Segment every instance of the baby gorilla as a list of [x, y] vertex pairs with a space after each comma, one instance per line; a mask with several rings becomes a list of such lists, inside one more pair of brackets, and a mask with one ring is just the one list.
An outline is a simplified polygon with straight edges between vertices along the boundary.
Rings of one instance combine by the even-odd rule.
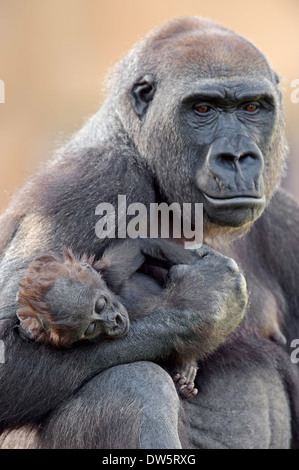
[[[120, 337], [128, 331], [129, 325], [129, 317], [126, 309], [117, 299], [100, 274], [92, 267], [93, 259], [84, 256], [80, 259], [76, 258], [70, 250], [65, 249], [62, 260], [54, 255], [50, 254], [38, 257], [29, 265], [24, 277], [20, 282], [20, 288], [17, 299], [20, 307], [17, 313], [22, 331], [26, 337], [47, 344], [57, 347], [70, 347], [75, 343], [81, 340], [91, 340], [102, 335], [113, 338]], [[63, 302], [67, 297], [71, 300], [66, 306]]]
[[[40, 342], [59, 348], [64, 347], [68, 348], [80, 341], [101, 341], [118, 338], [126, 334], [130, 326], [129, 311], [131, 320], [150, 314], [163, 289], [162, 285], [156, 280], [136, 271], [147, 261], [154, 261], [159, 267], [157, 271], [163, 277], [164, 267], [168, 268], [175, 264], [188, 264], [198, 259], [195, 253], [164, 241], [143, 241], [134, 240], [115, 245], [106, 250], [101, 260], [94, 262], [94, 257], [76, 257], [71, 250], [64, 249], [62, 259], [50, 253], [35, 258], [26, 270], [24, 278], [20, 281], [17, 301], [20, 307], [16, 313], [20, 321], [19, 330], [22, 337]], [[173, 379], [181, 396], [185, 398], [191, 398], [197, 394], [194, 384], [197, 368], [195, 360], [183, 361], [183, 366], [175, 368], [171, 365], [171, 371], [175, 370]]]

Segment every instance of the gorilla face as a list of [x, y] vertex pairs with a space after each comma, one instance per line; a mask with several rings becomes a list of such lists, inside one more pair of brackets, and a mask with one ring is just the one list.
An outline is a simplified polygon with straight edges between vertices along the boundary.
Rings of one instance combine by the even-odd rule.
[[281, 177], [285, 154], [284, 121], [277, 84], [277, 77], [262, 54], [248, 41], [229, 31], [220, 31], [217, 36], [213, 30], [213, 42], [208, 31], [196, 30], [191, 33], [184, 33], [170, 45], [168, 35], [166, 45], [160, 41], [156, 57], [150, 59], [155, 71], [144, 75], [136, 81], [130, 91], [131, 105], [139, 119], [138, 133], [135, 126], [134, 140], [140, 152], [147, 160], [168, 202], [191, 203], [202, 202], [204, 206], [205, 221], [214, 225], [232, 228], [249, 227], [261, 214], [279, 182]]
[[265, 83], [259, 84], [255, 81], [237, 80], [233, 79], [200, 86], [193, 92], [186, 95], [182, 100], [179, 115], [179, 126], [181, 135], [185, 142], [192, 160], [192, 167], [193, 183], [198, 200], [203, 202], [205, 211], [210, 221], [218, 225], [227, 225], [233, 227], [238, 227], [253, 221], [263, 212], [266, 202], [264, 179], [264, 164], [273, 130], [275, 121], [275, 100], [270, 86]]

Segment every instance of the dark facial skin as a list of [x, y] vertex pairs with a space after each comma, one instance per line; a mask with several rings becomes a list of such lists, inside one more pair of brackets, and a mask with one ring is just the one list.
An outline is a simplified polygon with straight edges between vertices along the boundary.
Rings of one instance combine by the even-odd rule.
[[[174, 112], [174, 119], [178, 126], [177, 137], [182, 144], [183, 152], [188, 154], [188, 165], [190, 165], [188, 192], [183, 201], [203, 202], [205, 214], [209, 221], [219, 226], [240, 227], [250, 224], [260, 216], [266, 205], [268, 195], [265, 191], [264, 181], [266, 160], [272, 157], [268, 156], [275, 121], [276, 99], [273, 84], [261, 74], [259, 79], [230, 78], [207, 80], [199, 80], [193, 85], [186, 84], [186, 90]], [[146, 115], [151, 105], [149, 101], [153, 99], [152, 107], [157, 106], [153, 97], [155, 85], [152, 77], [147, 76], [142, 79], [138, 88], [136, 84], [131, 91], [131, 100], [137, 114], [146, 122]], [[152, 87], [152, 95], [148, 92]]]
[[254, 81], [248, 84], [234, 79], [215, 82], [207, 86], [199, 84], [198, 91], [187, 95], [181, 103], [180, 116], [180, 127], [183, 138], [191, 144], [192, 152], [199, 157], [194, 163], [194, 183], [202, 197], [204, 208], [211, 221], [220, 225], [241, 226], [256, 219], [264, 209], [266, 202], [263, 177], [264, 159], [274, 122], [274, 99], [270, 90], [265, 83], [259, 85]]

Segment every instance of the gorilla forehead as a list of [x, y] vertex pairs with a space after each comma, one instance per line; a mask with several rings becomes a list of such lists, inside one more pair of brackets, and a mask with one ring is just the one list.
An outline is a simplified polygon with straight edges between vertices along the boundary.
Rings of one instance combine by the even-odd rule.
[[202, 78], [228, 78], [238, 76], [255, 77], [260, 76], [272, 78], [272, 72], [264, 56], [251, 43], [239, 36], [228, 33], [215, 35], [201, 33], [197, 34], [193, 33], [160, 49], [159, 53], [152, 53], [152, 57], [157, 54], [157, 63], [162, 72], [170, 67], [180, 73], [186, 74], [197, 75]]
[[140, 56], [143, 68], [154, 68], [156, 73], [167, 74], [169, 70], [187, 73], [199, 73], [201, 77], [211, 78], [216, 77], [230, 77], [238, 75], [249, 76], [267, 76], [272, 79], [273, 75], [270, 67], [264, 55], [249, 41], [233, 32], [209, 20], [196, 18], [184, 18], [172, 20], [151, 33], [138, 45], [142, 47]]

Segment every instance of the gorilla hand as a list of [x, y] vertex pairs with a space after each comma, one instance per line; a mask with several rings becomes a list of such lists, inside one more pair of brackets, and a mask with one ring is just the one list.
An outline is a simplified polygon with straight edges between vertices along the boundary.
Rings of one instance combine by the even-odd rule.
[[[216, 349], [240, 324], [244, 315], [248, 299], [245, 279], [234, 260], [226, 257], [208, 247], [204, 246], [198, 252], [198, 262], [194, 265], [177, 265], [171, 268], [169, 274], [169, 287], [165, 294], [177, 310], [183, 310], [185, 314], [181, 317], [182, 325], [194, 321], [194, 330], [197, 340], [191, 339], [190, 333], [186, 337], [182, 334], [176, 345], [176, 350], [181, 355], [191, 355], [190, 348], [190, 341], [193, 347], [197, 347], [196, 357], [200, 358]], [[179, 329], [177, 332], [179, 337]]]

